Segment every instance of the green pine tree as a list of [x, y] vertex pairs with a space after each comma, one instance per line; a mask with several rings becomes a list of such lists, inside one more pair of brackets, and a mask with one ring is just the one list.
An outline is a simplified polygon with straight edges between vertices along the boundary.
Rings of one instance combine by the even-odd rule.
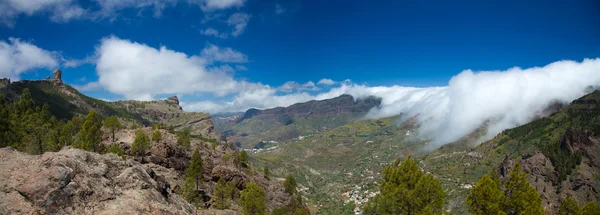
[[191, 140], [190, 139], [191, 133], [189, 128], [185, 128], [182, 132], [178, 133], [178, 138], [176, 144], [181, 147], [186, 148], [190, 148], [191, 144]]
[[238, 156], [238, 167], [247, 167], [248, 161], [248, 155], [246, 151], [244, 150], [242, 150]]
[[582, 214], [585, 215], [600, 215], [600, 206], [593, 202], [589, 202], [583, 207], [582, 212]]
[[570, 196], [569, 196], [564, 200], [562, 201], [559, 208], [558, 215], [582, 215], [581, 210], [576, 201]]
[[133, 155], [140, 156], [144, 156], [146, 152], [150, 147], [150, 139], [143, 129], [139, 129], [135, 131], [135, 138], [133, 143], [131, 147], [131, 152]]
[[110, 147], [107, 152], [110, 153], [111, 153], [121, 156], [121, 157], [124, 156], [125, 153], [123, 149], [121, 149], [117, 143], [112, 143]]
[[60, 147], [67, 146], [71, 145], [77, 142], [77, 135], [80, 131], [84, 122], [84, 119], [80, 117], [75, 116], [65, 124], [61, 130], [60, 135]]
[[265, 178], [268, 179], [269, 179], [269, 174], [270, 174], [268, 166], [265, 166], [263, 169], [263, 173]]
[[200, 154], [198, 150], [195, 150], [193, 154], [189, 165], [186, 171], [186, 179], [184, 183], [183, 190], [183, 194], [184, 198], [194, 205], [198, 206], [202, 203], [202, 199], [198, 192], [200, 188], [200, 184], [203, 180], [203, 161]]
[[77, 136], [77, 142], [76, 147], [89, 151], [96, 151], [100, 142], [102, 137], [102, 133], [101, 129], [102, 125], [102, 121], [95, 111], [90, 111], [90, 113], [86, 116], [86, 120], [83, 124], [81, 129]]
[[509, 179], [504, 183], [505, 188], [505, 192], [506, 200], [503, 208], [506, 214], [513, 215], [543, 215], [544, 213], [541, 202], [541, 198], [537, 192], [529, 183], [526, 179], [526, 173], [523, 172], [520, 167], [520, 163], [517, 162], [509, 176]]
[[113, 144], [115, 141], [115, 132], [116, 132], [123, 128], [122, 124], [120, 122], [117, 117], [113, 115], [105, 119], [103, 123], [104, 123], [104, 127], [106, 127], [111, 132], [112, 140]]
[[399, 158], [392, 164], [384, 168], [384, 180], [380, 186], [380, 194], [376, 195], [364, 208], [366, 214], [396, 214], [400, 215], [427, 214], [442, 214], [442, 209], [444, 205], [444, 201], [445, 195], [441, 186], [440, 182], [431, 175], [423, 173], [419, 168], [416, 163], [411, 157], [407, 157], [402, 163]]
[[504, 202], [505, 198], [504, 194], [498, 181], [487, 175], [484, 175], [479, 181], [467, 197], [466, 202], [469, 207], [469, 212], [474, 215], [501, 214], [505, 214], [502, 210], [502, 202]]
[[295, 179], [292, 175], [289, 175], [284, 182], [284, 184], [285, 192], [290, 194], [294, 194], [296, 191], [297, 183]]
[[266, 212], [266, 207], [265, 203], [266, 197], [264, 189], [258, 185], [253, 182], [247, 183], [245, 189], [241, 193], [241, 197], [239, 202], [242, 209], [242, 213], [245, 215], [264, 215]]
[[162, 135], [160, 131], [159, 130], [155, 130], [152, 134], [152, 140], [156, 142], [160, 142], [162, 139]]
[[213, 196], [214, 204], [215, 208], [220, 209], [227, 209], [229, 206], [228, 198], [229, 196], [228, 188], [226, 182], [224, 178], [220, 178], [215, 186], [215, 190]]

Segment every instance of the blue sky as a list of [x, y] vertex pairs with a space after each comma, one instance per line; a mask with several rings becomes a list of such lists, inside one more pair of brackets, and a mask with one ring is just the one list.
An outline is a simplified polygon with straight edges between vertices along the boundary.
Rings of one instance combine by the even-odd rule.
[[[159, 99], [173, 94], [180, 95], [187, 109], [214, 112], [218, 110], [240, 111], [250, 107], [264, 108], [335, 95], [332, 91], [350, 83], [372, 87], [397, 85], [418, 87], [447, 86], [451, 78], [465, 70], [484, 71], [505, 70], [517, 66], [522, 68], [539, 67], [561, 60], [581, 60], [600, 57], [600, 2], [595, 0], [569, 1], [325, 1], [280, 0], [276, 1], [238, 0], [127, 0], [123, 1], [107, 0], [82, 1], [64, 0], [49, 3], [39, 0], [7, 0], [0, 5], [0, 37], [9, 53], [25, 53], [17, 45], [31, 45], [41, 50], [20, 58], [0, 58], [7, 66], [0, 68], [0, 76], [16, 76], [22, 79], [43, 79], [56, 67], [64, 69], [63, 79], [89, 95], [110, 100], [127, 99]], [[138, 58], [110, 58], [120, 52], [132, 57], [140, 52], [150, 53]], [[182, 60], [175, 54], [158, 53], [161, 48], [185, 55]], [[198, 85], [186, 90], [184, 86], [162, 88], [162, 84], [179, 85]], [[317, 84], [320, 79], [332, 79], [335, 85]], [[180, 76], [180, 79], [167, 79], [165, 75]], [[143, 79], [147, 71], [153, 78]], [[270, 95], [272, 101], [264, 101]]]

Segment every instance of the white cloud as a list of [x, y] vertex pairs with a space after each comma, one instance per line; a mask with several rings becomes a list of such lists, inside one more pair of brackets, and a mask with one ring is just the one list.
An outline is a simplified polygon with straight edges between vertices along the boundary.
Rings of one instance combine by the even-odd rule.
[[380, 118], [404, 113], [408, 117], [417, 116], [422, 123], [420, 134], [432, 138], [433, 142], [428, 146], [432, 149], [446, 143], [455, 141], [477, 129], [486, 122], [490, 122], [485, 139], [489, 139], [505, 129], [529, 122], [553, 102], [567, 103], [584, 95], [589, 86], [600, 87], [600, 58], [598, 59], [587, 59], [581, 62], [567, 61], [559, 61], [545, 66], [525, 69], [515, 68], [504, 71], [477, 71], [465, 70], [451, 79], [448, 86], [421, 88], [397, 86], [371, 86], [353, 84], [348, 81], [342, 82], [340, 86], [314, 96], [304, 92], [289, 93], [284, 95], [276, 94], [277, 90], [267, 86], [241, 92], [230, 101], [212, 102], [207, 101], [187, 104], [184, 109], [211, 113], [244, 111], [250, 108], [270, 108], [280, 106], [286, 106], [299, 102], [332, 98], [344, 94], [349, 94], [358, 99], [373, 95], [383, 98], [381, 108], [373, 108], [366, 117], [371, 118]]
[[[9, 27], [13, 27], [17, 18], [22, 15], [31, 16], [40, 14], [49, 17], [52, 22], [68, 22], [72, 20], [83, 19], [91, 20], [106, 19], [115, 20], [119, 15], [120, 11], [128, 9], [138, 9], [140, 13], [143, 9], [152, 8], [153, 16], [160, 17], [165, 8], [174, 6], [181, 2], [186, 2], [191, 5], [198, 5], [203, 11], [210, 12], [218, 10], [223, 10], [234, 7], [241, 8], [244, 4], [246, 0], [93, 0], [86, 10], [82, 7], [78, 0], [4, 0], [0, 2], [0, 23]], [[241, 28], [240, 33], [246, 25], [242, 23], [236, 24], [236, 29]]]
[[209, 36], [213, 36], [215, 37], [224, 39], [228, 37], [229, 36], [225, 33], [218, 33], [220, 32], [213, 28], [208, 28], [199, 32], [201, 33], [201, 34]]
[[160, 17], [162, 14], [162, 10], [168, 6], [172, 6], [176, 4], [179, 0], [95, 0], [101, 9], [95, 12], [95, 16], [102, 18], [107, 18], [114, 19], [118, 12], [121, 10], [132, 8], [136, 9], [140, 9], [149, 7], [153, 8], [153, 17]]
[[319, 80], [317, 84], [320, 85], [331, 85], [336, 84], [334, 83], [336, 82], [331, 79], [324, 79], [326, 78]]
[[286, 11], [280, 4], [276, 4], [275, 11], [276, 14], [282, 14], [286, 12]]
[[242, 65], [236, 65], [235, 68], [235, 70], [242, 71], [247, 71], [248, 69], [248, 68]]
[[216, 49], [216, 51], [203, 52], [202, 56], [189, 56], [184, 53], [171, 50], [163, 46], [158, 49], [142, 44], [113, 37], [109, 37], [102, 40], [96, 51], [98, 58], [96, 66], [99, 85], [111, 92], [121, 95], [129, 99], [149, 100], [158, 94], [182, 94], [198, 92], [212, 93], [216, 95], [223, 95], [233, 92], [237, 92], [242, 83], [236, 81], [225, 72], [216, 67], [207, 68], [212, 60], [221, 61], [240, 61], [242, 55], [229, 49], [222, 49], [210, 46], [209, 49]]
[[31, 16], [38, 13], [49, 13], [52, 21], [59, 22], [64, 22], [73, 19], [81, 18], [86, 11], [77, 4], [76, 4], [74, 0], [5, 0], [0, 2], [0, 23], [8, 26], [13, 27], [15, 23], [15, 19], [22, 15]]
[[188, 3], [192, 4], [196, 4], [200, 5], [201, 9], [208, 12], [216, 10], [224, 10], [230, 8], [235, 7], [239, 8], [243, 6], [246, 0], [188, 0]]
[[302, 91], [317, 91], [320, 89], [313, 83], [315, 82], [310, 81], [303, 84], [300, 84], [294, 81], [288, 81], [276, 89], [283, 92]]
[[232, 49], [230, 48], [221, 48], [217, 46], [212, 44], [208, 44], [201, 52], [201, 56], [206, 59], [212, 61], [224, 62], [229, 63], [244, 63], [248, 61], [247, 56], [240, 52]]
[[245, 13], [238, 13], [240, 12], [232, 14], [229, 18], [228, 17], [227, 23], [229, 26], [233, 26], [234, 28], [231, 34], [232, 36], [237, 37], [244, 31], [248, 24], [250, 17], [251, 16]]
[[5, 77], [17, 80], [22, 73], [35, 69], [43, 68], [51, 70], [58, 67], [60, 57], [58, 53], [42, 49], [30, 43], [21, 41], [21, 40], [14, 38], [9, 38], [8, 41], [4, 41], [0, 40], [0, 77]]

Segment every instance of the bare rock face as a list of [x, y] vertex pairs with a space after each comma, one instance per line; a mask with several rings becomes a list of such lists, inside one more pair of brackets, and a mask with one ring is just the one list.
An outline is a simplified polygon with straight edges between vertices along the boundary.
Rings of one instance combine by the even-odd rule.
[[62, 71], [59, 69], [58, 69], [54, 71], [53, 74], [54, 78], [53, 80], [58, 83], [63, 83], [62, 80]]
[[100, 155], [76, 149], [64, 149], [59, 152], [40, 155], [28, 155], [9, 148], [1, 148], [0, 153], [0, 186], [0, 214], [194, 214], [194, 208], [179, 196], [171, 193], [169, 183], [161, 176], [156, 174], [152, 169], [131, 160], [126, 161], [113, 154]]

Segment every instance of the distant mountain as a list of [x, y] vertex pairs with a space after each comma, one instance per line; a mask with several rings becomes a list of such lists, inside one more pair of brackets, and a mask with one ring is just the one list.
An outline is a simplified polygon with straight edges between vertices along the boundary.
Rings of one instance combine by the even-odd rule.
[[11, 82], [7, 79], [0, 79], [0, 95], [9, 102], [17, 100], [23, 89], [28, 88], [35, 102], [40, 105], [48, 103], [52, 114], [58, 118], [67, 120], [76, 115], [84, 115], [93, 110], [103, 116], [109, 116], [114, 115], [131, 124], [145, 125], [149, 125], [153, 123], [163, 123], [169, 126], [173, 126], [177, 131], [186, 127], [191, 128], [192, 133], [201, 135], [215, 139], [222, 139], [221, 135], [214, 131], [214, 127], [212, 123], [212, 117], [208, 114], [197, 112], [187, 112], [183, 111], [176, 96], [171, 97], [165, 100], [151, 101], [137, 101], [131, 100], [111, 102], [98, 99], [87, 96], [81, 93], [74, 88], [64, 83], [51, 80], [26, 80]]
[[304, 194], [315, 203], [322, 205], [319, 212], [326, 214], [336, 214], [343, 205], [342, 200], [365, 199], [378, 190], [383, 167], [397, 158], [411, 155], [418, 160], [420, 166], [424, 171], [432, 173], [442, 184], [448, 197], [445, 208], [455, 214], [468, 214], [465, 199], [470, 190], [481, 177], [491, 171], [497, 171], [501, 177], [506, 177], [513, 163], [517, 161], [521, 162], [530, 182], [542, 197], [544, 206], [550, 214], [555, 214], [560, 201], [568, 195], [572, 196], [582, 205], [588, 202], [600, 200], [600, 91], [595, 91], [567, 105], [552, 104], [541, 114], [547, 117], [539, 117], [528, 123], [512, 129], [508, 129], [490, 140], [476, 146], [472, 145], [486, 133], [486, 125], [457, 141], [447, 144], [433, 151], [425, 152], [421, 150], [430, 142], [415, 135], [419, 126], [415, 121], [407, 120], [398, 125], [400, 116], [374, 120], [359, 120], [298, 140], [292, 141], [272, 149], [254, 154], [254, 163], [260, 166], [267, 166], [274, 171], [293, 174], [306, 189]]
[[279, 107], [265, 110], [251, 109], [247, 110], [243, 115], [226, 119], [226, 122], [219, 122], [217, 127], [218, 131], [222, 133], [235, 142], [240, 142], [241, 146], [245, 148], [251, 148], [256, 144], [262, 141], [285, 141], [302, 136], [314, 134], [323, 131], [340, 126], [364, 117], [369, 110], [374, 107], [379, 106], [381, 102], [380, 98], [371, 97], [355, 100], [351, 95], [343, 95], [338, 97], [325, 100], [304, 102], [295, 104], [288, 107]]

